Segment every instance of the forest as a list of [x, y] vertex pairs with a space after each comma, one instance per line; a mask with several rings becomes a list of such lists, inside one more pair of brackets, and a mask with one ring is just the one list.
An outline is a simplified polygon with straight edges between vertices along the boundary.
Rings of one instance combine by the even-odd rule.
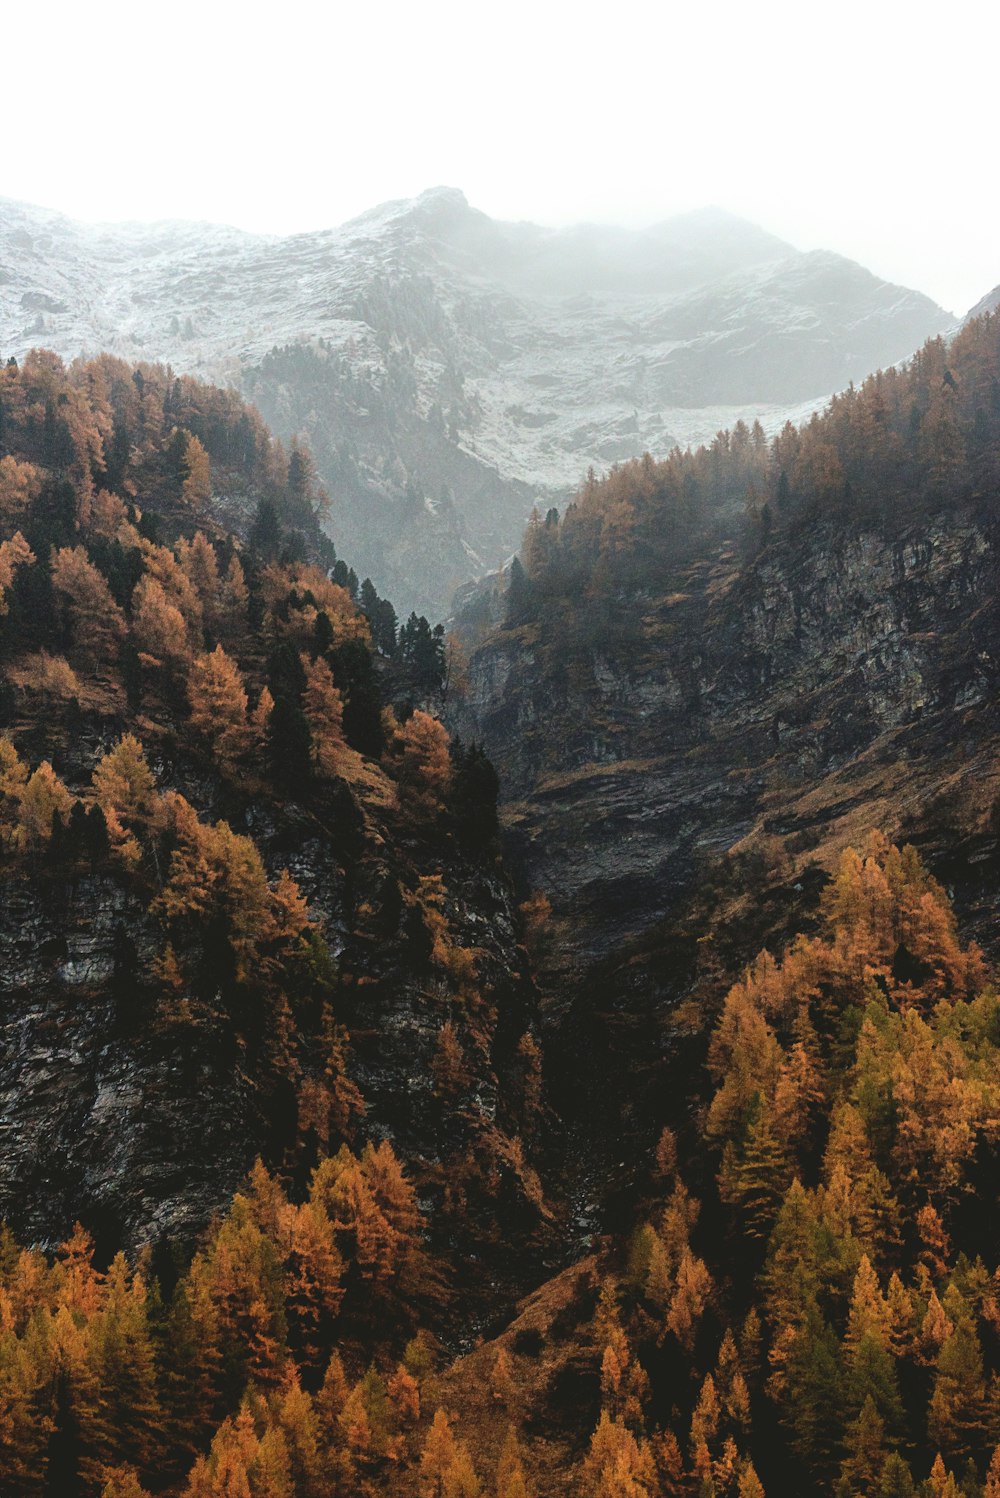
[[506, 575], [506, 618], [511, 628], [544, 616], [556, 630], [579, 632], [588, 641], [609, 628], [609, 602], [620, 593], [654, 593], [704, 552], [727, 541], [746, 563], [781, 536], [807, 535], [816, 525], [841, 530], [861, 527], [892, 535], [905, 523], [961, 512], [986, 514], [1000, 478], [1000, 320], [996, 313], [972, 320], [952, 340], [932, 339], [905, 365], [882, 370], [840, 394], [799, 428], [789, 423], [769, 442], [759, 422], [720, 432], [710, 445], [671, 453], [661, 462], [648, 455], [617, 465], [601, 478], [591, 472], [562, 516], [554, 509], [532, 515], [520, 554]]
[[[89, 1004], [133, 1072], [214, 1131], [214, 1098], [234, 1131], [205, 1134], [203, 1218], [150, 1221], [139, 1197], [120, 1215], [90, 1209], [68, 1127], [66, 1175], [45, 1228], [17, 1201], [0, 1238], [0, 1492], [31, 1498], [344, 1498], [385, 1493], [431, 1498], [746, 1498], [816, 1492], [851, 1498], [996, 1498], [1000, 1493], [1000, 1274], [992, 1209], [1000, 1183], [1000, 999], [987, 957], [962, 935], [948, 894], [915, 852], [872, 830], [816, 876], [806, 918], [730, 972], [697, 1020], [697, 1071], [683, 1099], [665, 1097], [626, 1212], [585, 1242], [568, 1227], [574, 1185], [548, 1079], [534, 969], [544, 952], [549, 902], [512, 881], [498, 840], [498, 777], [480, 745], [457, 740], [441, 720], [465, 688], [462, 646], [416, 614], [400, 626], [390, 603], [339, 558], [322, 525], [327, 500], [304, 445], [282, 446], [238, 397], [161, 368], [36, 354], [0, 369], [0, 876], [9, 909], [43, 908], [64, 932], [3, 991], [5, 1023], [45, 985], [63, 1027]], [[780, 533], [979, 505], [993, 490], [1000, 429], [1000, 318], [987, 318], [841, 398], [800, 432], [735, 431], [699, 453], [639, 461], [587, 482], [565, 515], [533, 520], [507, 594], [507, 630], [630, 590], [728, 531], [750, 561]], [[68, 987], [79, 912], [113, 910], [108, 969]]]

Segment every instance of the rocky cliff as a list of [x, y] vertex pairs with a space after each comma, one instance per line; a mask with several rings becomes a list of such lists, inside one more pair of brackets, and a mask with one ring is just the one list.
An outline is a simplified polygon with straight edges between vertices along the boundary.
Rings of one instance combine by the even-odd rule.
[[[295, 1111], [294, 1093], [273, 1078], [258, 1047], [236, 1037], [220, 1019], [188, 1033], [163, 1027], [155, 973], [163, 932], [142, 898], [109, 867], [64, 872], [44, 866], [8, 875], [0, 924], [0, 1139], [0, 1215], [26, 1240], [57, 1243], [77, 1218], [84, 1218], [104, 1252], [168, 1240], [190, 1241], [229, 1200], [257, 1155], [286, 1160]], [[535, 1021], [535, 1008], [509, 882], [501, 868], [417, 844], [400, 849], [391, 830], [373, 828], [348, 847], [304, 808], [240, 807], [200, 776], [198, 788], [238, 831], [252, 835], [273, 878], [289, 867], [336, 962], [336, 1018], [351, 1034], [350, 1075], [364, 1099], [364, 1137], [391, 1138], [431, 1201], [439, 1206], [442, 1161], [489, 1159], [500, 1173], [495, 1186], [516, 1216], [522, 1190], [508, 1137], [532, 1129], [522, 1112], [518, 1043]], [[405, 919], [400, 892], [430, 870], [444, 878], [450, 940], [474, 953], [482, 998], [476, 1015], [457, 1016], [453, 996]], [[467, 1050], [459, 1117], [435, 1093], [434, 1064], [441, 1026], [454, 1019]], [[75, 751], [60, 756], [60, 772], [69, 787], [85, 789], [98, 754], [115, 740], [107, 725], [92, 724]], [[476, 1182], [468, 1179], [469, 1217], [484, 1255], [496, 1233], [495, 1204], [476, 1200]], [[155, 764], [161, 787], [193, 791], [182, 764]], [[544, 1219], [525, 1201], [522, 1227], [537, 1231]], [[438, 1221], [442, 1243], [455, 1225]]]
[[939, 522], [890, 537], [871, 530], [852, 535], [832, 526], [776, 543], [742, 566], [727, 546], [671, 579], [664, 595], [622, 598], [612, 640], [569, 654], [546, 619], [493, 635], [472, 655], [468, 730], [481, 736], [501, 772], [508, 839], [526, 882], [547, 892], [563, 925], [565, 954], [574, 962], [589, 963], [668, 912], [705, 859], [749, 845], [760, 836], [779, 836], [805, 854], [842, 839], [861, 820], [887, 820], [894, 832], [918, 825], [930, 788], [975, 777], [984, 818], [994, 785], [988, 756], [997, 727], [995, 638], [998, 581], [995, 522], [985, 514], [978, 523]]

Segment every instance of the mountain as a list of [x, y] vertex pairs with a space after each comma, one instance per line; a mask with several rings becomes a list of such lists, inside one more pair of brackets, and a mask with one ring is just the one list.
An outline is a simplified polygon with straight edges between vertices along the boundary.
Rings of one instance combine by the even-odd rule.
[[646, 1105], [655, 1111], [678, 1063], [675, 1010], [684, 1003], [709, 1004], [720, 973], [734, 973], [757, 945], [780, 946], [842, 854], [869, 826], [921, 848], [947, 881], [967, 931], [995, 956], [1000, 935], [992, 886], [1000, 858], [995, 810], [1000, 727], [997, 711], [998, 536], [1000, 317], [973, 320], [950, 344], [935, 339], [904, 368], [891, 370], [834, 400], [824, 415], [766, 445], [738, 428], [699, 453], [635, 462], [585, 486], [563, 517], [533, 524], [505, 587], [481, 588], [458, 621], [469, 649], [468, 696], [449, 710], [460, 733], [482, 741], [500, 773], [506, 848], [523, 886], [550, 909], [542, 966], [549, 985], [545, 1031], [551, 1076], [577, 1078], [560, 1105], [578, 1114], [592, 1152], [632, 1127]]
[[965, 321], [972, 321], [988, 313], [995, 311], [1000, 304], [1000, 285], [984, 296], [967, 314]]
[[950, 345], [935, 340], [901, 372], [893, 369], [836, 399], [822, 417], [768, 445], [740, 427], [697, 454], [678, 454], [660, 465], [647, 458], [585, 485], [564, 515], [529, 527], [517, 577], [508, 571], [507, 595], [485, 586], [469, 599], [463, 624], [470, 649], [470, 693], [455, 719], [464, 734], [482, 741], [501, 772], [508, 838], [528, 885], [551, 897], [569, 967], [589, 966], [668, 913], [708, 861], [771, 840], [799, 845], [796, 860], [841, 840], [859, 808], [877, 804], [887, 833], [912, 832], [937, 783], [991, 785], [995, 682], [991, 640], [997, 597], [994, 512], [997, 318], [972, 321]]
[[[490, 1305], [507, 1279], [493, 1203], [504, 1199], [504, 1245], [522, 1213], [529, 1258], [544, 1245], [550, 1214], [530, 1163], [533, 1105], [512, 1125], [510, 1101], [530, 1089], [535, 999], [519, 943], [520, 919], [495, 842], [495, 781], [481, 755], [450, 750], [445, 728], [419, 705], [437, 697], [434, 681], [415, 676], [393, 637], [377, 647], [360, 606], [326, 574], [333, 550], [319, 528], [322, 494], [250, 411], [238, 397], [148, 364], [138, 370], [106, 355], [68, 370], [48, 351], [0, 368], [0, 768], [0, 994], [2, 1131], [0, 1217], [31, 1243], [56, 1245], [84, 1220], [105, 1260], [121, 1249], [191, 1247], [260, 1156], [305, 1178], [329, 1147], [394, 1144], [445, 1238], [458, 1245], [447, 1189], [460, 1192], [462, 1222], [479, 1221], [482, 1241], [466, 1243]], [[431, 679], [439, 649], [428, 633]]]
[[531, 507], [566, 501], [586, 469], [711, 438], [723, 426], [760, 417], [768, 432], [823, 403], [831, 392], [905, 356], [952, 320], [927, 298], [880, 281], [851, 261], [823, 252], [805, 253], [718, 209], [689, 215], [638, 232], [586, 225], [559, 230], [493, 221], [454, 190], [440, 187], [411, 200], [384, 204], [337, 229], [277, 239], [204, 224], [90, 226], [21, 203], [0, 202], [0, 349], [17, 357], [39, 342], [69, 358], [106, 349], [130, 359], [165, 360], [176, 369], [234, 384], [255, 401], [278, 435], [306, 434], [335, 503], [333, 524], [342, 547], [402, 609], [442, 616], [456, 586], [495, 568], [515, 550]]
[[[825, 413], [773, 439], [741, 423], [698, 451], [637, 459], [585, 481], [565, 513], [533, 518], [505, 578], [483, 585], [460, 622], [469, 661], [419, 619], [396, 631], [393, 612], [335, 554], [307, 447], [285, 448], [233, 391], [107, 355], [67, 367], [45, 350], [0, 366], [0, 1128], [0, 1490], [14, 1498], [481, 1498], [753, 1498], [805, 1492], [840, 1498], [988, 1498], [999, 1482], [996, 1202], [1000, 1187], [998, 575], [1000, 316], [987, 316], [833, 400]], [[506, 856], [497, 837], [497, 773], [470, 734], [484, 735], [501, 768]]]

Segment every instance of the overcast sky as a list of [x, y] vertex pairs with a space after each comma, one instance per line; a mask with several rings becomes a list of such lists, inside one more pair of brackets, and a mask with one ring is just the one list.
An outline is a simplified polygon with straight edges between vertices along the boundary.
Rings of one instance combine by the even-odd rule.
[[44, 6], [5, 7], [2, 30], [6, 127], [0, 192], [90, 219], [195, 217], [278, 233], [331, 226], [387, 198], [409, 196], [437, 183], [461, 187], [473, 204], [496, 216], [563, 224], [585, 219], [641, 225], [712, 202], [748, 217], [804, 248], [831, 247], [962, 312], [1000, 281], [1000, 217], [996, 179], [996, 84], [1000, 6], [957, 0], [931, 7], [903, 0], [761, 0], [757, 5], [674, 0], [475, 3], [471, 0], [419, 0], [415, 3], [187, 0], [153, 6], [124, 0], [52, 0]]

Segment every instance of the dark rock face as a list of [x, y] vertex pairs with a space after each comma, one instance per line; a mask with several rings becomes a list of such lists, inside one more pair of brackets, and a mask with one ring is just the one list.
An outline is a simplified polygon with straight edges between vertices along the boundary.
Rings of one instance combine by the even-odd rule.
[[[232, 1195], [258, 1153], [281, 1164], [293, 1101], [275, 1089], [256, 1050], [223, 1023], [177, 1034], [159, 1024], [152, 968], [164, 938], [143, 899], [109, 872], [79, 874], [69, 882], [41, 864], [26, 875], [6, 880], [0, 916], [0, 1214], [23, 1240], [55, 1245], [78, 1218], [96, 1235], [101, 1256], [170, 1238], [190, 1242]], [[241, 818], [230, 805], [213, 811], [254, 836], [272, 876], [289, 867], [336, 959], [341, 984], [335, 1016], [351, 1030], [350, 1072], [366, 1102], [359, 1141], [388, 1137], [435, 1209], [434, 1171], [443, 1159], [484, 1134], [522, 1131], [516, 1088], [508, 1083], [518, 1041], [534, 1020], [535, 1001], [521, 951], [511, 893], [503, 869], [411, 842], [404, 846], [380, 837], [347, 862], [306, 814], [249, 805]], [[462, 1126], [443, 1130], [440, 1105], [434, 1097], [432, 1063], [441, 1025], [454, 1015], [454, 1000], [410, 942], [401, 919], [386, 921], [379, 904], [387, 882], [410, 883], [428, 862], [444, 876], [449, 929], [455, 943], [476, 949], [483, 1010], [475, 1019], [476, 1046], [466, 1045], [467, 1085]], [[94, 744], [79, 761], [60, 768], [86, 778]], [[485, 1207], [474, 1231], [489, 1237], [494, 1227]], [[501, 1171], [507, 1192], [520, 1196], [516, 1173]], [[202, 803], [218, 788], [202, 783]], [[182, 777], [185, 794], [194, 794], [190, 778]]]
[[670, 580], [665, 594], [616, 600], [609, 644], [597, 648], [556, 639], [559, 623], [546, 620], [491, 635], [471, 657], [471, 701], [463, 731], [482, 739], [500, 771], [510, 852], [526, 884], [547, 892], [561, 922], [561, 961], [578, 972], [671, 911], [699, 868], [753, 836], [779, 838], [795, 857], [816, 856], [873, 825], [913, 835], [925, 825], [925, 800], [941, 782], [977, 777], [976, 808], [994, 793], [990, 753], [996, 731], [997, 540], [991, 522], [941, 520], [893, 539], [847, 526], [782, 539], [741, 567], [728, 549]]
[[251, 1082], [228, 1057], [209, 1048], [170, 1053], [149, 1031], [154, 1002], [135, 980], [136, 969], [156, 953], [153, 924], [140, 904], [110, 879], [83, 878], [72, 890], [43, 885], [8, 888], [0, 924], [0, 1140], [0, 1215], [24, 1238], [54, 1243], [76, 1218], [86, 1219], [103, 1250], [156, 1239], [165, 1233], [190, 1237], [224, 1201], [252, 1159], [261, 1128], [254, 1116]]

